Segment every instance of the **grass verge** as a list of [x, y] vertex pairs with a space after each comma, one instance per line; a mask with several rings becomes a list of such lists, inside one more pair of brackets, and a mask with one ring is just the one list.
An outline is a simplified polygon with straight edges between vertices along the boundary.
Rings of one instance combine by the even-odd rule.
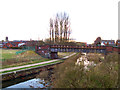
[[[8, 68], [13, 67], [21, 66], [31, 64], [38, 63], [51, 60], [52, 59], [44, 58], [42, 57], [34, 52], [35, 51], [28, 50], [18, 54], [15, 53], [17, 52], [21, 52], [21, 50], [16, 50], [8, 49], [4, 49], [6, 50], [2, 50], [2, 52], [0, 54], [2, 54], [2, 60], [1, 58], [2, 63], [1, 61], [2, 65], [2, 67], [0, 67], [0, 69]], [[72, 54], [70, 53], [58, 53], [59, 58], [60, 57], [62, 57]]]
[[0, 74], [10, 72], [20, 70], [22, 70], [35, 67], [41, 66], [48, 65], [60, 62], [63, 62], [63, 60], [58, 60], [60, 61], [56, 61], [48, 63], [37, 65], [28, 67], [17, 69], [5, 71], [1, 72]]
[[1, 68], [0, 69], [3, 69], [12, 67], [16, 67], [26, 65], [38, 63], [47, 61], [51, 61], [48, 59], [47, 60], [43, 60], [37, 61], [27, 63], [20, 65], [22, 64], [18, 65], [11, 65], [5, 66]]

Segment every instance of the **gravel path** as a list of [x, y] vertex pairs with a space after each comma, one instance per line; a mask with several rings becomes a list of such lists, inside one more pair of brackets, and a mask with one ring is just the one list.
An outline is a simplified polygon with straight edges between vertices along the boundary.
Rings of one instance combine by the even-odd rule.
[[[22, 68], [27, 67], [38, 65], [48, 63], [56, 61], [61, 60], [61, 59], [56, 59], [48, 61], [38, 63], [32, 64], [21, 66], [8, 68], [2, 69], [0, 69], [0, 72], [11, 70], [18, 69]], [[76, 54], [77, 53], [74, 53], [70, 55], [63, 58], [62, 59], [65, 59], [70, 57]]]

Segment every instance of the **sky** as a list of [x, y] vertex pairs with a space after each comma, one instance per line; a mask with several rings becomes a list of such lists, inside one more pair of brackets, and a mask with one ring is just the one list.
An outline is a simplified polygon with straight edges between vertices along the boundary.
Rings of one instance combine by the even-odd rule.
[[0, 0], [0, 40], [5, 40], [6, 35], [10, 41], [13, 40], [31, 40], [29, 39], [36, 40], [41, 40], [49, 37], [49, 22], [50, 18], [55, 16], [57, 12], [58, 13], [65, 12], [70, 15], [69, 16], [71, 24], [72, 33], [70, 37], [76, 40], [77, 41], [82, 42], [93, 43], [96, 38], [100, 37], [105, 40], [117, 40], [118, 38], [118, 1], [120, 0]]

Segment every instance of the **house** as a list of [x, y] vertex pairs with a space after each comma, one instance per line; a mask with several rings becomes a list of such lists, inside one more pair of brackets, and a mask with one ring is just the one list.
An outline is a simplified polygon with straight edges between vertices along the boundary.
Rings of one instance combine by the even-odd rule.
[[120, 40], [117, 40], [116, 42], [116, 46], [120, 47]]
[[0, 48], [4, 47], [3, 46], [3, 42], [1, 40], [0, 42]]
[[98, 37], [94, 42], [94, 46], [115, 46], [115, 40], [102, 40], [101, 37]]
[[32, 40], [30, 41], [26, 41], [25, 44], [23, 44], [22, 48], [24, 49], [35, 50], [35, 46], [44, 45], [44, 43], [41, 39], [40, 41], [36, 40]]
[[26, 44], [22, 42], [18, 44], [18, 47], [21, 47]]
[[7, 42], [3, 42], [3, 47], [1, 48], [18, 48], [19, 47], [18, 44], [23, 42], [21, 41], [5, 41]]
[[115, 40], [101, 40], [101, 46], [115, 46]]
[[6, 41], [2, 43], [0, 43], [0, 47], [5, 48], [18, 48], [29, 49], [33, 49], [31, 50], [35, 49], [35, 46], [38, 45], [43, 45], [45, 43], [42, 41], [36, 41], [38, 40], [34, 41], [36, 40], [26, 41], [19, 40], [16, 40], [12, 41]]
[[96, 46], [100, 46], [101, 44], [101, 37], [97, 37], [96, 40], [95, 40], [93, 45]]

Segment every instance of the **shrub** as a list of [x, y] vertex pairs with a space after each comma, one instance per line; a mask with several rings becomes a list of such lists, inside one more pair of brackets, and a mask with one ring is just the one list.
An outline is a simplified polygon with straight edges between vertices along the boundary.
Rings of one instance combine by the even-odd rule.
[[56, 88], [114, 88], [118, 87], [118, 54], [116, 53], [111, 53], [109, 54], [108, 54], [102, 63], [97, 65], [96, 67], [92, 67], [89, 71], [84, 71], [83, 67], [81, 66], [75, 66], [76, 59], [78, 58], [78, 55], [72, 56], [74, 57], [67, 59], [64, 63], [60, 64], [57, 68], [56, 66], [55, 72], [55, 75], [52, 77], [55, 77], [55, 80], [53, 82], [53, 86]]

